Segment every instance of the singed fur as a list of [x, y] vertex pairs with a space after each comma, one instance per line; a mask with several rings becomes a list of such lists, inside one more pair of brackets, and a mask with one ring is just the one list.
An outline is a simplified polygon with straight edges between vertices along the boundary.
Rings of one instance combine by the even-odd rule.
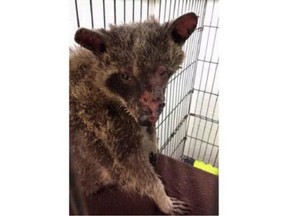
[[[86, 195], [97, 192], [100, 188], [109, 185], [117, 185], [121, 189], [128, 192], [135, 192], [152, 198], [162, 211], [166, 213], [183, 213], [180, 209], [176, 210], [179, 205], [184, 209], [182, 202], [173, 201], [166, 194], [162, 183], [149, 162], [149, 153], [156, 151], [155, 125], [148, 121], [156, 118], [161, 111], [160, 107], [164, 99], [164, 93], [169, 77], [178, 69], [184, 58], [184, 54], [181, 48], [182, 44], [175, 43], [172, 32], [172, 22], [161, 25], [154, 18], [145, 22], [129, 24], [118, 26], [111, 26], [109, 31], [101, 29], [95, 30], [101, 39], [101, 43], [96, 50], [79, 47], [70, 50], [70, 144], [71, 166], [79, 179], [81, 192]], [[144, 119], [148, 124], [139, 125], [139, 120]], [[156, 110], [154, 115], [149, 109]], [[125, 80], [126, 74], [130, 79]]]

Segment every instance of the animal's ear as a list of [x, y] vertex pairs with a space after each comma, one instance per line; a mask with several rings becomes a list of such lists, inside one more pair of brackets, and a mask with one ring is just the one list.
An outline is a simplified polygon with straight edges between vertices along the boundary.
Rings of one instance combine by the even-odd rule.
[[196, 28], [198, 20], [198, 18], [196, 14], [191, 12], [183, 15], [175, 20], [171, 25], [172, 35], [174, 42], [180, 45], [183, 45], [184, 43], [189, 37]]
[[74, 37], [74, 40], [79, 44], [87, 49], [88, 49], [95, 53], [102, 53], [106, 51], [106, 47], [100, 34], [97, 32], [85, 28], [81, 28], [77, 30]]

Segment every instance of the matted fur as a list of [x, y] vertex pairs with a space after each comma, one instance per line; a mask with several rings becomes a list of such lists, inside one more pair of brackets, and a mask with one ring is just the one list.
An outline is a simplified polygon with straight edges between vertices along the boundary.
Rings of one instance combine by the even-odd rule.
[[[184, 54], [181, 47], [183, 42], [178, 43], [172, 34], [176, 22], [171, 22], [160, 25], [154, 18], [145, 22], [129, 24], [118, 26], [111, 26], [109, 31], [102, 29], [90, 31], [81, 38], [77, 38], [84, 47], [79, 47], [70, 50], [70, 141], [71, 167], [79, 178], [80, 188], [83, 194], [90, 194], [105, 186], [115, 184], [121, 189], [128, 192], [134, 192], [151, 197], [162, 211], [168, 214], [176, 213], [180, 214], [188, 211], [183, 202], [171, 199], [166, 195], [163, 184], [158, 177], [149, 161], [149, 152], [156, 152], [155, 122], [151, 120], [160, 115], [163, 105], [165, 89], [169, 78], [179, 67], [183, 60]], [[196, 27], [197, 21], [191, 14], [183, 19], [186, 23], [196, 20], [195, 27], [187, 29], [187, 39]], [[95, 31], [95, 44], [90, 45], [94, 35]], [[141, 119], [145, 120], [147, 125], [139, 123]], [[181, 24], [182, 30], [187, 27]]]

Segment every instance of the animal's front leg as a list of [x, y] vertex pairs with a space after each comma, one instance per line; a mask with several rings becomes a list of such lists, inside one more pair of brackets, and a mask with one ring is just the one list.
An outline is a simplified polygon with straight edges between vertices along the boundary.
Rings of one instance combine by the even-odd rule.
[[117, 166], [118, 180], [121, 188], [129, 192], [133, 191], [141, 195], [145, 195], [149, 197], [154, 201], [161, 211], [167, 214], [185, 214], [189, 213], [189, 208], [186, 203], [170, 197], [166, 194], [163, 183], [160, 180], [147, 159], [144, 154], [140, 154], [136, 156], [129, 157], [125, 162], [120, 163], [125, 166]]
[[157, 155], [159, 151], [157, 148], [157, 144], [156, 131], [155, 127], [151, 126], [149, 127], [141, 127], [141, 133], [143, 137], [142, 140], [142, 146], [144, 151], [147, 152], [150, 164], [154, 167], [154, 169], [156, 168], [157, 156]]
[[157, 153], [153, 152], [150, 152], [149, 155], [149, 161], [151, 165], [152, 165], [154, 169], [156, 169], [157, 159]]

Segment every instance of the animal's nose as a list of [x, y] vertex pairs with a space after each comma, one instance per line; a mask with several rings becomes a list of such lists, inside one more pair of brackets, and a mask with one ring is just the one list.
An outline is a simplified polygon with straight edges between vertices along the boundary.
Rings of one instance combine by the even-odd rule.
[[164, 107], [165, 107], [165, 103], [163, 102], [159, 104], [158, 106], [158, 110], [159, 116], [162, 112]]
[[159, 108], [163, 108], [162, 109], [165, 107], [165, 103], [163, 102], [159, 104]]

